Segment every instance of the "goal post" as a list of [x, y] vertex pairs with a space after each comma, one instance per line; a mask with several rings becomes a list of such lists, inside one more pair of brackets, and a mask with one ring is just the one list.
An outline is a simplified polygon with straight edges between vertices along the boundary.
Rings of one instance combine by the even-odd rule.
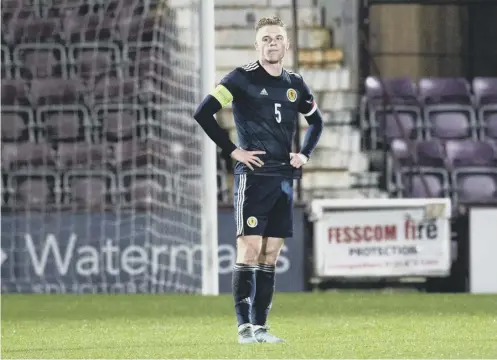
[[[202, 245], [203, 250], [202, 255], [202, 295], [218, 295], [219, 291], [218, 266], [219, 268], [218, 255], [218, 240], [217, 217], [218, 210], [217, 203], [217, 153], [215, 143], [204, 133], [202, 140], [202, 177], [203, 181], [202, 186], [203, 197], [202, 208], [202, 227], [201, 231]], [[200, 50], [200, 81], [201, 97], [205, 96], [214, 88], [216, 69], [215, 64], [215, 43], [214, 36], [215, 32], [214, 17], [214, 0], [202, 0], [200, 6], [200, 24], [199, 28]]]

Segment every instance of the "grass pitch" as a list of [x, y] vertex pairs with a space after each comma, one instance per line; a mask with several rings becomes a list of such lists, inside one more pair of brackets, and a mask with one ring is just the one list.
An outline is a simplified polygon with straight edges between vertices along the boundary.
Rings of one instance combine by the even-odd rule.
[[288, 344], [267, 344], [237, 345], [232, 300], [231, 296], [210, 297], [171, 295], [3, 295], [1, 299], [2, 358], [124, 358], [128, 359], [149, 358], [257, 358], [261, 359], [296, 358], [497, 358], [497, 296], [467, 295], [434, 295], [411, 293], [346, 293], [276, 294], [270, 318], [270, 325], [275, 334], [287, 339]]

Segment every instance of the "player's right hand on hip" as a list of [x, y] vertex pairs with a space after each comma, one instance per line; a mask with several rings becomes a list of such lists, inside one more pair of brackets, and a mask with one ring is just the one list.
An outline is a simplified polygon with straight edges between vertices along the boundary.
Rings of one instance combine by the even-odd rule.
[[257, 155], [267, 153], [264, 151], [258, 151], [260, 150], [252, 151], [247, 151], [243, 149], [239, 148], [237, 148], [231, 153], [231, 157], [235, 160], [236, 160], [244, 164], [253, 171], [254, 170], [253, 165], [258, 166], [256, 167], [261, 167], [265, 164], [263, 162]]

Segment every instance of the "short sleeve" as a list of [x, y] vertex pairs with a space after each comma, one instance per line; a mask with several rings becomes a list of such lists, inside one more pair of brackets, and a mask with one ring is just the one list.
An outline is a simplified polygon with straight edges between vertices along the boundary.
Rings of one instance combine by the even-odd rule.
[[313, 95], [311, 91], [305, 82], [302, 79], [302, 84], [301, 95], [298, 107], [298, 111], [305, 116], [309, 116], [313, 114], [317, 109], [317, 105]]
[[211, 93], [212, 96], [218, 100], [222, 107], [225, 107], [231, 103], [236, 97], [239, 92], [240, 86], [240, 73], [236, 70], [234, 70], [225, 76]]

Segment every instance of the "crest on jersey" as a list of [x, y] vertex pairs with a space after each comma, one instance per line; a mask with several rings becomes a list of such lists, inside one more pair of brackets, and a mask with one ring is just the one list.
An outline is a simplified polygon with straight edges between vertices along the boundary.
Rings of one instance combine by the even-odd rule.
[[287, 90], [287, 97], [291, 102], [295, 102], [297, 98], [297, 91], [291, 88]]
[[258, 222], [257, 218], [253, 216], [252, 216], [247, 219], [247, 225], [251, 228], [255, 228], [257, 226]]

